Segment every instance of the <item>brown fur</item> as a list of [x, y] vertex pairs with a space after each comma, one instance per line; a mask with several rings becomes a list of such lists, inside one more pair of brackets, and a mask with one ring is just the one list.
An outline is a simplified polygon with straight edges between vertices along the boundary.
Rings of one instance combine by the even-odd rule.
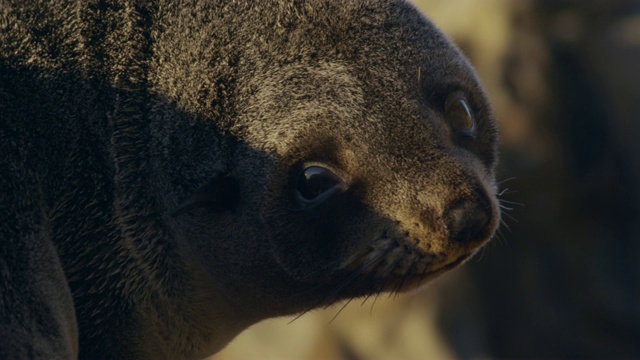
[[[408, 4], [400, 1], [250, 1], [147, 4], [143, 2], [36, 2], [14, 5], [0, 1], [0, 144], [4, 157], [0, 179], [1, 195], [0, 310], [2, 317], [0, 357], [74, 357], [79, 350], [80, 357], [156, 358], [203, 357], [216, 352], [244, 328], [267, 317], [293, 314], [348, 298], [415, 288], [469, 258], [490, 238], [499, 220], [493, 175], [496, 158], [496, 131], [488, 102], [468, 62], [444, 36]], [[344, 181], [340, 191], [312, 209], [295, 202], [297, 173], [314, 163], [330, 169]], [[456, 135], [445, 119], [443, 100], [455, 90], [465, 93], [478, 121], [475, 138]], [[474, 212], [487, 217], [463, 242], [452, 239]]]

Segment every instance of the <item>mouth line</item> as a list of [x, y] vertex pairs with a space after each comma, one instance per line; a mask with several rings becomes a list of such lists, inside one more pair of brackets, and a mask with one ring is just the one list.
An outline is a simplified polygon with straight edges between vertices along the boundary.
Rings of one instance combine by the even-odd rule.
[[431, 270], [427, 272], [408, 275], [411, 277], [419, 281], [422, 279], [425, 279], [429, 277], [436, 277], [457, 267], [470, 258], [472, 254], [466, 254], [457, 258], [452, 262], [442, 266], [436, 269]]
[[474, 253], [470, 253], [457, 257], [453, 262], [449, 263], [431, 271], [413, 274], [407, 274], [404, 276], [399, 276], [390, 282], [389, 281], [385, 287], [387, 291], [401, 292], [417, 290], [447, 272], [459, 266], [471, 257]]
[[[377, 249], [372, 249], [356, 257], [359, 261], [347, 260], [341, 268], [349, 273], [355, 272], [370, 278], [371, 281], [382, 283], [382, 291], [397, 291], [401, 292], [420, 287], [443, 274], [459, 266], [475, 254], [476, 247], [470, 250], [464, 251], [452, 261], [433, 269], [430, 263], [438, 257], [424, 252], [414, 246], [405, 246], [402, 241], [392, 238], [386, 238], [386, 242], [393, 242]], [[406, 257], [409, 262], [393, 261], [384, 260], [390, 257], [394, 259], [398, 257]], [[355, 275], [347, 275], [352, 277]]]
[[460, 257], [457, 258], [452, 262], [441, 267], [428, 273], [429, 274], [431, 274], [443, 271], [447, 271], [452, 269], [458, 266], [471, 257], [471, 253], [460, 256]]

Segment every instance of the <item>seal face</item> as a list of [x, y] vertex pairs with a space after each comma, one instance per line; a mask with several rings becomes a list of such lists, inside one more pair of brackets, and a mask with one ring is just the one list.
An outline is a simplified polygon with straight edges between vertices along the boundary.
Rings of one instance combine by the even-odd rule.
[[[223, 271], [217, 270], [224, 258], [205, 264], [216, 279], [229, 286], [226, 292], [239, 299], [261, 298], [253, 305], [272, 315], [290, 314], [343, 299], [387, 291], [402, 291], [416, 288], [467, 260], [491, 238], [499, 222], [494, 169], [496, 158], [496, 130], [490, 106], [473, 70], [460, 52], [437, 29], [405, 2], [350, 4], [334, 13], [330, 5], [315, 2], [284, 21], [292, 23], [286, 39], [271, 38], [265, 43], [250, 43], [262, 57], [250, 65], [262, 71], [248, 70], [254, 75], [244, 80], [233, 109], [237, 117], [228, 129], [244, 145], [229, 176], [238, 181], [241, 197], [237, 212], [229, 217], [234, 226], [218, 227], [204, 220], [187, 225], [202, 228], [196, 251], [211, 260], [220, 249], [207, 239], [222, 238], [254, 252], [249, 263], [232, 263]], [[242, 271], [248, 274], [239, 286], [234, 274]]]
[[[278, 264], [304, 287], [310, 284], [332, 284], [338, 292], [324, 301], [334, 301], [342, 297], [366, 295], [372, 292], [410, 289], [462, 263], [490, 238], [498, 222], [498, 215], [491, 169], [482, 163], [482, 155], [478, 138], [492, 133], [490, 120], [479, 110], [473, 111], [470, 102], [461, 90], [448, 90], [441, 96], [446, 102], [431, 104], [421, 101], [427, 94], [418, 92], [412, 103], [406, 101], [407, 94], [387, 93], [383, 110], [368, 101], [378, 101], [357, 78], [341, 74], [342, 80], [319, 78], [317, 83], [346, 81], [338, 86], [342, 94], [315, 96], [312, 104], [296, 103], [298, 113], [282, 121], [285, 127], [297, 122], [302, 129], [299, 133], [290, 130], [283, 140], [275, 139], [272, 145], [278, 153], [277, 169], [269, 190], [260, 214]], [[325, 71], [305, 68], [299, 76], [309, 80], [317, 76], [324, 77]], [[354, 100], [343, 108], [325, 112], [321, 110], [340, 103], [341, 98]], [[340, 69], [340, 64], [319, 64], [319, 66]], [[297, 94], [280, 94], [276, 98], [295, 98]], [[379, 73], [366, 74], [371, 82]], [[281, 89], [291, 89], [294, 85], [282, 84]], [[279, 108], [283, 101], [274, 99]], [[261, 111], [269, 108], [264, 102]]]
[[[195, 358], [213, 354], [247, 326], [268, 317], [293, 314], [348, 298], [414, 289], [470, 258], [491, 237], [499, 222], [494, 175], [497, 133], [490, 105], [474, 72], [460, 51], [411, 5], [403, 1], [280, 0], [217, 2], [123, 2], [44, 2], [30, 6], [0, 6], [0, 72], [1, 146], [10, 171], [0, 171], [2, 236], [9, 239], [0, 258], [1, 268], [4, 289], [0, 314], [22, 314], [10, 320], [17, 329], [8, 353], [20, 357], [42, 343], [44, 357], [84, 357]], [[36, 277], [28, 290], [44, 296], [25, 296], [26, 289], [17, 279]], [[46, 260], [46, 267], [34, 259], [5, 261], [8, 254]], [[41, 253], [24, 251], [33, 247], [52, 250]], [[43, 311], [56, 319], [44, 322]], [[36, 332], [43, 321], [48, 331]], [[22, 298], [38, 299], [23, 305]]]

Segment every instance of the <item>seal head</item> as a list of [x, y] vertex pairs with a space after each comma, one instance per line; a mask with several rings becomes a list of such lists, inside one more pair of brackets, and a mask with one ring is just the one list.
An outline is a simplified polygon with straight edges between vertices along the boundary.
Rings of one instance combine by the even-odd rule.
[[240, 198], [233, 211], [209, 212], [206, 207], [176, 218], [183, 237], [227, 295], [246, 309], [258, 309], [261, 317], [290, 314], [343, 299], [381, 292], [414, 289], [465, 261], [490, 239], [499, 222], [494, 169], [496, 158], [496, 130], [491, 108], [475, 73], [460, 51], [436, 28], [408, 4], [394, 1], [345, 3], [336, 8], [326, 2], [307, 2], [279, 19], [288, 34], [283, 38], [260, 26], [269, 26], [265, 21], [250, 18], [263, 36], [243, 38], [256, 57], [245, 58], [236, 65], [242, 81], [235, 85], [234, 118], [224, 131], [237, 141], [226, 176], [234, 181]]

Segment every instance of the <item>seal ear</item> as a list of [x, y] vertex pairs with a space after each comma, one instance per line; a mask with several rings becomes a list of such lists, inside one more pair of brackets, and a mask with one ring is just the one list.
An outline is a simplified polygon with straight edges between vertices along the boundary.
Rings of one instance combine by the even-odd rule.
[[217, 211], [234, 210], [238, 204], [240, 195], [239, 185], [235, 178], [229, 176], [219, 175], [209, 182], [199, 188], [182, 202], [172, 214], [173, 217], [179, 216], [196, 208], [204, 207], [213, 211]]

